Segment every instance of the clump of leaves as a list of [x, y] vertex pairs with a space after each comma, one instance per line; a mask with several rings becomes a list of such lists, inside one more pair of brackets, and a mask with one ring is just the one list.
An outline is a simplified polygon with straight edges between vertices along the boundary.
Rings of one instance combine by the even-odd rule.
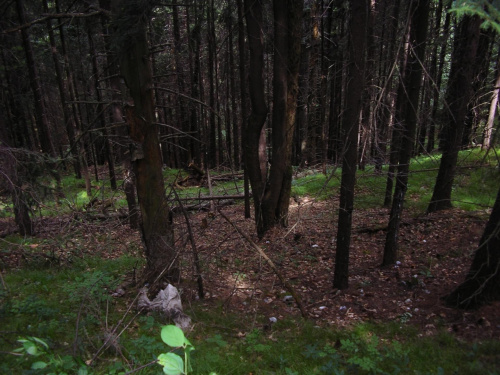
[[43, 373], [56, 374], [65, 374], [74, 373], [80, 375], [88, 375], [89, 373], [87, 366], [80, 360], [78, 360], [70, 356], [60, 356], [53, 353], [50, 349], [48, 344], [42, 339], [35, 337], [27, 337], [16, 340], [23, 345], [13, 351], [12, 354], [16, 355], [23, 360], [25, 356], [36, 359], [35, 361], [31, 363], [31, 369], [37, 373], [44, 371]]

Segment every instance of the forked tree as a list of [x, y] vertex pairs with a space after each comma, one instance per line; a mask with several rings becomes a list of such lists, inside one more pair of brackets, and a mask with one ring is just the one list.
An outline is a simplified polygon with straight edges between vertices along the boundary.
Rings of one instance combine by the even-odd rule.
[[263, 59], [263, 46], [261, 29], [262, 21], [262, 6], [261, 1], [245, 1], [245, 5], [250, 51], [250, 63], [249, 86], [252, 109], [245, 131], [245, 162], [253, 193], [257, 231], [260, 238], [275, 224], [287, 225], [287, 220], [292, 178], [291, 158], [298, 87], [298, 76], [300, 57], [301, 24], [303, 5], [302, 1], [274, 1], [274, 48], [273, 84], [272, 145], [272, 161], [268, 175], [266, 169], [267, 163], [262, 152], [262, 132], [268, 111], [264, 98]]

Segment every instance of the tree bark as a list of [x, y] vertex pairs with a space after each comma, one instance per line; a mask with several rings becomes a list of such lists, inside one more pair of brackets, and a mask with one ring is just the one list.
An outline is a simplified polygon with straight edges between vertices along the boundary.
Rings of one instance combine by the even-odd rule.
[[429, 4], [429, 0], [413, 0], [411, 4], [411, 11], [412, 17], [410, 29], [409, 50], [409, 56], [404, 77], [405, 95], [404, 99], [406, 102], [403, 123], [403, 128], [397, 173], [396, 182], [385, 245], [382, 265], [385, 266], [395, 263], [398, 255], [398, 241], [399, 227], [403, 210], [403, 205], [408, 183], [409, 164], [413, 151], [417, 126], [419, 100], [423, 68], [421, 64], [425, 59], [425, 52], [428, 23]]
[[[22, 28], [21, 33], [28, 69], [30, 84], [32, 89], [35, 109], [35, 118], [37, 129], [40, 135], [40, 145], [43, 152], [55, 158], [56, 155], [51, 136], [46, 114], [46, 113], [38, 71], [35, 62], [35, 58], [28, 32], [28, 29]], [[19, 19], [21, 24], [26, 24], [27, 22], [23, 1], [24, 0], [17, 0], [16, 2]]]
[[498, 99], [500, 88], [500, 49], [499, 54], [497, 58], [496, 78], [493, 89], [487, 121], [485, 126], [482, 144], [482, 149], [489, 149], [492, 147], [494, 124], [498, 103]]
[[[239, 130], [238, 135], [240, 138], [244, 131], [247, 118], [247, 100], [248, 92], [247, 94], [246, 75], [245, 32], [244, 28], [243, 1], [241, 0], [236, 0], [237, 4], [238, 20], [238, 41], [239, 63], [240, 91], [241, 125], [237, 127]], [[244, 213], [245, 218], [250, 218], [251, 214], [250, 205], [249, 182], [247, 169], [245, 159], [245, 147], [242, 147], [243, 155], [239, 155], [243, 159], [244, 177], [245, 208]], [[240, 141], [241, 145], [244, 144], [243, 140]]]
[[129, 89], [134, 105], [128, 107], [127, 118], [130, 128], [130, 136], [136, 147], [132, 157], [136, 176], [136, 188], [142, 219], [142, 234], [145, 245], [145, 253], [147, 264], [143, 281], [153, 282], [161, 275], [175, 277], [178, 272], [176, 268], [176, 253], [174, 247], [173, 227], [170, 217], [170, 212], [164, 191], [164, 182], [162, 172], [162, 161], [158, 136], [158, 127], [155, 120], [155, 110], [152, 86], [152, 69], [150, 61], [146, 31], [146, 19], [149, 15], [150, 9], [142, 7], [132, 0], [121, 1], [120, 9], [115, 18], [116, 29], [115, 34], [115, 42], [118, 46], [121, 72]]
[[266, 171], [261, 171], [261, 162], [259, 152], [259, 148], [261, 135], [268, 113], [268, 109], [265, 101], [263, 72], [264, 70], [264, 56], [263, 39], [261, 27], [262, 23], [262, 5], [260, 0], [244, 0], [247, 25], [248, 41], [250, 53], [249, 84], [249, 92], [251, 104], [251, 112], [244, 130], [244, 136], [245, 140], [244, 147], [245, 169], [250, 181], [254, 201], [255, 219], [257, 223], [262, 221], [261, 203], [264, 192]]
[[274, 42], [275, 48], [273, 74], [273, 94], [272, 133], [272, 159], [268, 181], [262, 204], [262, 222], [257, 222], [259, 237], [273, 226], [279, 223], [285, 227], [288, 223], [288, 210], [291, 191], [292, 173], [291, 159], [298, 89], [298, 76], [300, 61], [300, 52], [301, 26], [303, 2], [295, 0], [285, 1], [274, 1], [274, 11], [275, 33]]
[[430, 203], [427, 210], [429, 213], [445, 209], [452, 208], [451, 195], [459, 151], [461, 144], [467, 110], [472, 94], [472, 86], [475, 58], [478, 45], [481, 20], [478, 16], [464, 16], [460, 24], [456, 34], [446, 99], [446, 119], [443, 131], [443, 151], [438, 174]]
[[444, 297], [445, 302], [450, 306], [468, 309], [476, 308], [486, 303], [500, 299], [500, 193], [499, 189], [494, 206], [473, 259], [472, 264], [464, 282], [457, 287], [453, 292]]
[[348, 288], [349, 261], [354, 193], [357, 159], [357, 145], [361, 106], [361, 100], [364, 87], [364, 76], [366, 41], [366, 31], [368, 12], [368, 4], [366, 0], [353, 0], [349, 2], [350, 17], [347, 65], [347, 75], [349, 79], [347, 83], [345, 107], [343, 126], [344, 151], [342, 161], [342, 169], [340, 201], [337, 236], [337, 244], [333, 285], [334, 288], [343, 289]]

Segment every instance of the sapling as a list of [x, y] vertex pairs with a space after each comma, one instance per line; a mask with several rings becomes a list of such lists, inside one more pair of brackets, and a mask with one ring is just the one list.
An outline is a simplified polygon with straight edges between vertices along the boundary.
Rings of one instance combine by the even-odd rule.
[[[186, 375], [192, 370], [190, 362], [190, 353], [195, 349], [194, 347], [185, 336], [181, 329], [174, 325], [162, 326], [161, 335], [161, 340], [173, 349], [182, 349], [184, 355], [184, 359], [179, 355], [171, 351], [167, 353], [161, 353], [157, 359], [159, 365], [163, 366], [163, 372], [168, 375]], [[211, 371], [210, 375], [218, 375]]]

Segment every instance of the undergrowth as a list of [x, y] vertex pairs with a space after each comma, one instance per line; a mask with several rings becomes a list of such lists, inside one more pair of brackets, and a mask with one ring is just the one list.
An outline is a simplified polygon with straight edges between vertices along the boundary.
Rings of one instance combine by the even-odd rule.
[[[27, 260], [21, 269], [1, 270], [0, 302], [0, 374], [123, 374], [132, 371], [137, 374], [157, 374], [162, 372], [156, 361], [159, 355], [167, 350], [159, 334], [161, 327], [170, 322], [160, 314], [139, 315], [134, 308], [129, 310], [135, 295], [115, 299], [111, 294], [123, 280], [124, 275], [145, 261], [130, 249], [128, 255], [106, 260], [105, 233], [92, 233], [98, 242], [102, 236], [103, 252], [92, 256], [85, 251], [88, 239], [82, 229], [75, 227], [71, 233], [55, 239], [22, 238], [16, 235], [8, 236], [0, 242], [0, 252], [15, 247], [22, 249]], [[192, 374], [407, 374], [497, 374], [500, 367], [500, 341], [462, 342], [446, 331], [427, 337], [403, 319], [390, 323], [361, 323], [348, 329], [340, 329], [330, 325], [316, 326], [310, 322], [284, 319], [272, 324], [260, 317], [254, 319], [237, 314], [229, 314], [215, 302], [193, 302], [186, 311], [195, 321], [194, 329], [186, 335], [196, 349], [191, 353]], [[460, 152], [460, 170], [454, 183], [453, 205], [466, 210], [481, 210], [491, 206], [500, 180], [498, 169], [498, 155], [492, 151], [488, 154], [475, 149]], [[439, 156], [418, 156], [412, 163], [406, 204], [408, 208], [423, 212], [430, 199], [439, 163]], [[42, 215], [49, 211], [58, 214], [84, 210], [91, 198], [114, 199], [117, 207], [125, 205], [121, 190], [113, 191], [102, 180], [93, 197], [87, 197], [81, 182], [67, 177], [62, 180], [65, 196], [58, 209], [54, 202], [44, 203]], [[322, 199], [337, 197], [340, 184], [340, 168], [326, 176], [316, 171], [293, 181], [293, 195], [298, 198], [306, 196]], [[385, 187], [385, 173], [378, 175], [368, 168], [358, 172], [356, 203], [358, 209], [381, 206]], [[36, 257], [41, 247], [54, 248], [52, 241], [59, 241], [58, 247], [65, 255], [65, 262], [54, 262], [55, 257]], [[216, 186], [218, 194], [237, 192], [234, 182], [224, 182]], [[180, 191], [181, 196], [208, 194], [207, 190], [191, 188]], [[168, 186], [179, 172], [169, 169], [165, 174]], [[2, 216], [9, 216], [9, 204], [1, 203]]]

